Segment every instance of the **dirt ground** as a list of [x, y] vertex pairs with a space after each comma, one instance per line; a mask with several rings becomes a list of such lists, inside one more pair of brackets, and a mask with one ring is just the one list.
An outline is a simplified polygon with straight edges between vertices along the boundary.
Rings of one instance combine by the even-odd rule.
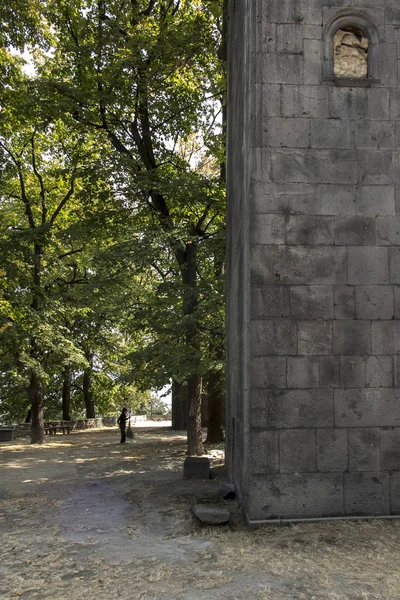
[[[268, 526], [249, 531], [235, 516], [233, 524], [212, 528], [201, 528], [190, 513], [191, 499], [215, 493], [222, 480], [186, 481], [182, 478], [185, 438], [160, 424], [151, 428], [136, 428], [134, 441], [119, 445], [117, 429], [102, 429], [57, 436], [43, 446], [30, 446], [25, 439], [0, 445], [0, 599], [103, 600], [243, 600], [391, 600], [400, 599], [400, 521], [387, 521], [324, 523], [280, 527]], [[217, 467], [223, 463], [223, 448], [208, 448], [213, 465]]]

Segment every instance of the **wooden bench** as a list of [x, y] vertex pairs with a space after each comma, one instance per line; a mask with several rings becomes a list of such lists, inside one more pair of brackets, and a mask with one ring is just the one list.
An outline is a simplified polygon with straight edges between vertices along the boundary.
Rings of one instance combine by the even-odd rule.
[[56, 435], [58, 431], [64, 434], [69, 434], [71, 430], [73, 430], [75, 426], [75, 421], [53, 421], [49, 422], [44, 422], [44, 428], [45, 434], [50, 435]]

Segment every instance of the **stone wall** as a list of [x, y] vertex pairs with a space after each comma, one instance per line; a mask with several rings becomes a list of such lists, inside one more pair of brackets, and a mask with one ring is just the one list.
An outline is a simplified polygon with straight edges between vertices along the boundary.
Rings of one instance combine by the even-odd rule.
[[[400, 237], [400, 92], [398, 83], [400, 30], [400, 7], [397, 0], [359, 0], [355, 3], [324, 0], [232, 0], [230, 16], [228, 171], [228, 459], [231, 477], [236, 483], [249, 520], [352, 515], [384, 515], [400, 513], [400, 388]], [[333, 55], [335, 32], [354, 26], [368, 37], [368, 76], [349, 79], [335, 77]]]

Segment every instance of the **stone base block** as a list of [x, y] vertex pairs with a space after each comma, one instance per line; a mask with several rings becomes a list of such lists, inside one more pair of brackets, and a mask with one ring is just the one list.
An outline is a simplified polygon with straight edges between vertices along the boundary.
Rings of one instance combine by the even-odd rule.
[[0, 442], [4, 442], [11, 441], [17, 438], [17, 430], [14, 428], [0, 428]]
[[204, 457], [187, 457], [184, 462], [184, 471], [183, 475], [184, 479], [210, 479], [210, 462], [208, 458]]

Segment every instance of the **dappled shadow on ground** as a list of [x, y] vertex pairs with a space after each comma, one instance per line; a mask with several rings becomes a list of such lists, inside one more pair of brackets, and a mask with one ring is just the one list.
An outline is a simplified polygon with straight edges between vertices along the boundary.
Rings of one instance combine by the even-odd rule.
[[[394, 600], [400, 597], [398, 567], [400, 556], [398, 537], [400, 526], [399, 522], [335, 523], [262, 528], [249, 531], [238, 518], [239, 512], [233, 502], [235, 522], [220, 528], [201, 528], [191, 516], [190, 507], [194, 497], [214, 494], [221, 480], [186, 481], [181, 477], [186, 444], [184, 436], [167, 429], [137, 429], [135, 439], [125, 445], [119, 444], [117, 429], [79, 432], [53, 439], [43, 446], [30, 446], [26, 440], [0, 445], [0, 598], [70, 600], [206, 600], [212, 599], [281, 600]], [[223, 448], [212, 446], [209, 450], [216, 475], [223, 478]]]

